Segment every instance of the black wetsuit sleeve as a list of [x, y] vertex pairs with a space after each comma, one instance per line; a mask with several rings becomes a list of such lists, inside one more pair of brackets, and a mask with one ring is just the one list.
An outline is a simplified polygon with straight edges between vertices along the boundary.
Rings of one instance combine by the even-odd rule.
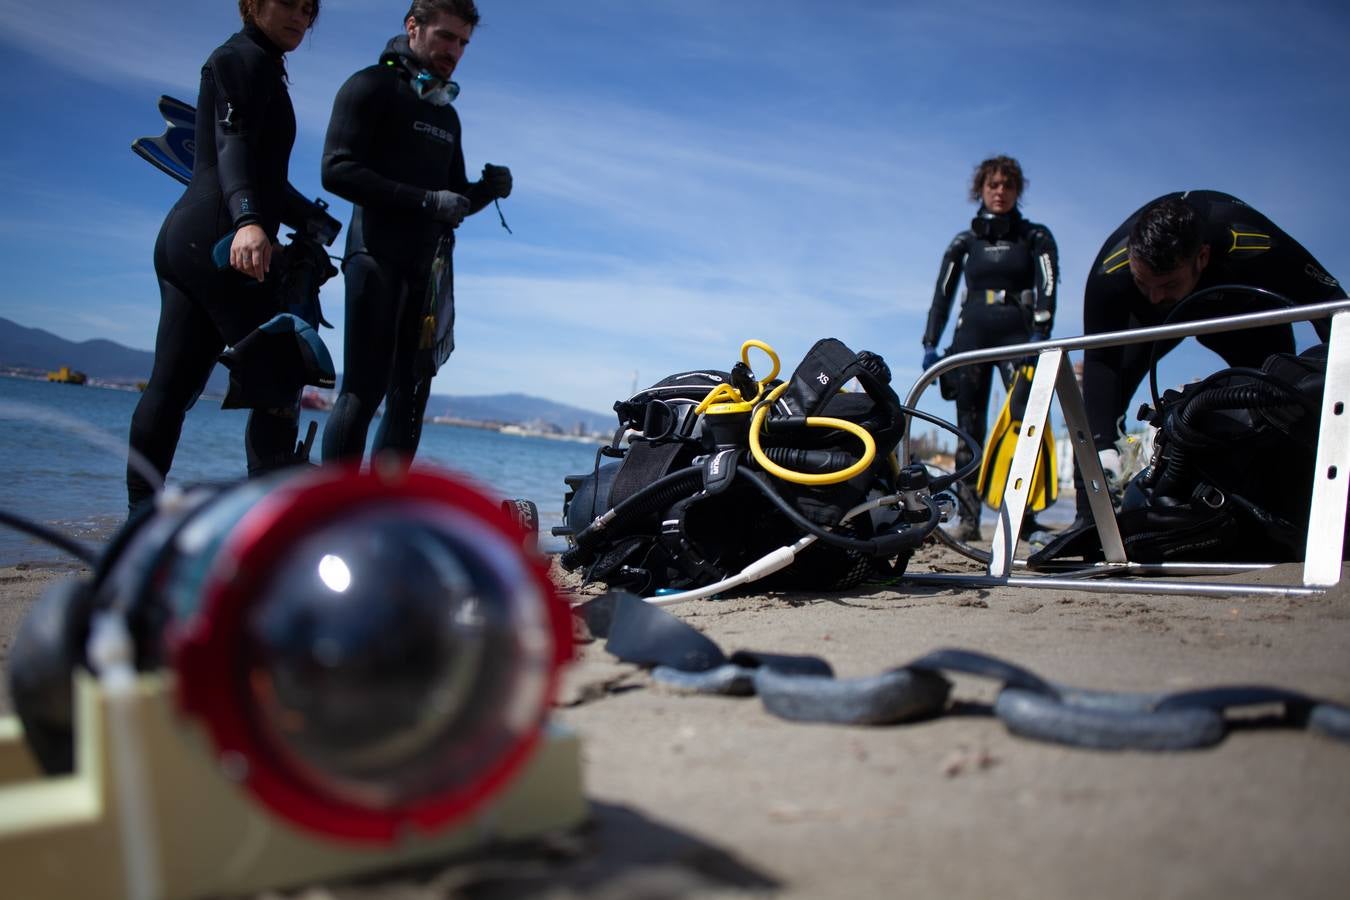
[[299, 193], [288, 189], [282, 198], [281, 221], [290, 226], [298, 232], [303, 232], [315, 210], [315, 205]]
[[202, 72], [203, 86], [214, 95], [214, 114], [218, 175], [221, 193], [235, 228], [262, 221], [254, 175], [251, 145], [256, 143], [255, 131], [261, 124], [261, 111], [257, 109], [257, 101], [267, 93], [262, 86], [253, 83], [242, 61], [235, 54], [217, 53], [208, 61]]
[[1042, 226], [1036, 226], [1031, 236], [1031, 247], [1034, 261], [1036, 298], [1033, 313], [1032, 328], [1051, 333], [1057, 306], [1057, 295], [1059, 284], [1059, 275], [1057, 246], [1051, 232]]
[[[1126, 356], [1124, 346], [1085, 349], [1083, 360], [1083, 389], [1088, 423], [1098, 447], [1112, 444], [1116, 435], [1116, 423], [1124, 413], [1128, 399], [1122, 396], [1128, 383], [1132, 392], [1142, 375], [1123, 371]], [[1130, 325], [1130, 292], [1134, 284], [1128, 274], [1107, 274], [1099, 261], [1088, 279], [1084, 296], [1083, 323], [1086, 336], [1124, 330]]]
[[488, 186], [481, 181], [468, 182], [461, 140], [456, 140], [450, 172], [451, 185], [450, 189], [462, 194], [469, 200], [469, 215], [473, 215], [487, 206], [494, 198]]
[[[376, 143], [390, 138], [378, 124], [385, 118], [384, 113], [396, 100], [392, 95], [393, 80], [384, 77], [378, 69], [367, 69], [353, 75], [338, 92], [326, 136], [322, 164], [322, 183], [325, 189], [355, 204], [368, 208], [423, 212], [427, 190], [391, 179], [378, 172], [369, 162], [376, 157]], [[459, 166], [462, 177], [463, 164], [461, 156]]]
[[922, 341], [924, 347], [935, 347], [940, 339], [949, 317], [952, 303], [964, 269], [965, 262], [969, 252], [968, 240], [971, 236], [969, 232], [961, 232], [949, 245], [943, 257]]
[[473, 215], [483, 209], [495, 199], [487, 185], [480, 181], [468, 184], [464, 194], [469, 200], [469, 215]]

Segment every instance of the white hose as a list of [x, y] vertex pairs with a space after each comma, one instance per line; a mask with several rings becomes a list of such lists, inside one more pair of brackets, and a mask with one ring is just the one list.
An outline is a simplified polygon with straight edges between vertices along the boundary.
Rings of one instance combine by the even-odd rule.
[[137, 712], [138, 681], [134, 668], [134, 645], [123, 616], [115, 612], [103, 612], [94, 617], [88, 647], [88, 659], [98, 675], [106, 711], [109, 745], [106, 750], [111, 756], [123, 855], [126, 896], [132, 900], [155, 900], [162, 896], [155, 824]]
[[816, 535], [807, 535], [793, 544], [777, 548], [744, 568], [741, 572], [712, 584], [678, 593], [644, 599], [653, 606], [662, 607], [712, 596], [720, 592], [749, 583], [765, 577], [790, 565], [798, 553], [819, 539]]
[[[712, 596], [718, 593], [759, 580], [790, 565], [801, 551], [819, 539], [817, 535], [808, 534], [794, 543], [776, 549], [748, 565], [738, 573], [715, 583], [675, 594], [646, 598], [646, 602], [654, 606], [663, 607]], [[885, 505], [895, 506], [904, 501], [902, 495], [895, 494], [862, 503], [848, 511], [840, 520], [841, 524], [860, 514], [873, 510]]]

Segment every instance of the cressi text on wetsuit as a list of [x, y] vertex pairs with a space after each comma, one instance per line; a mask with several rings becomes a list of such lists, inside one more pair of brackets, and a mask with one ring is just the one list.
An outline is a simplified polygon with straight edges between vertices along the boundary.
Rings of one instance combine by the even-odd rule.
[[[1047, 337], [1053, 327], [1058, 281], [1058, 259], [1055, 241], [1047, 227], [1024, 219], [1018, 210], [998, 216], [981, 207], [970, 228], [954, 237], [943, 258], [923, 338], [925, 348], [935, 348], [946, 325], [957, 288], [964, 271], [967, 289], [958, 317], [952, 343], [947, 354], [1025, 342], [1035, 333], [1039, 337]], [[955, 370], [957, 420], [959, 427], [982, 444], [987, 432], [987, 409], [994, 365], [971, 365]], [[969, 493], [963, 500], [962, 519], [979, 521], [979, 502], [975, 495], [977, 474], [964, 481]], [[958, 468], [972, 460], [972, 451], [962, 443], [955, 454]]]
[[[171, 467], [185, 415], [202, 390], [224, 346], [236, 344], [277, 312], [273, 277], [262, 283], [232, 269], [218, 270], [210, 256], [217, 240], [246, 224], [258, 224], [274, 242], [281, 222], [299, 227], [308, 210], [287, 195], [287, 168], [297, 126], [287, 88], [282, 52], [254, 25], [247, 26], [214, 51], [203, 66], [196, 109], [194, 162], [191, 181], [164, 221], [155, 246], [154, 262], [162, 297], [152, 373], [131, 420], [130, 444], [163, 475]], [[250, 474], [266, 470], [292, 460], [297, 428], [296, 410], [253, 410], [244, 436]], [[150, 497], [153, 490], [144, 477], [129, 466], [127, 476], [129, 503], [133, 507]]]
[[[1143, 210], [1162, 199], [1182, 198], [1195, 210], [1203, 224], [1203, 242], [1210, 246], [1210, 256], [1193, 293], [1218, 285], [1240, 285], [1261, 288], [1283, 295], [1295, 304], [1309, 304], [1345, 297], [1345, 291], [1308, 251], [1258, 211], [1233, 196], [1216, 191], [1200, 190], [1165, 194], [1136, 211], [1105, 242], [1094, 263], [1085, 288], [1083, 321], [1086, 335], [1161, 325], [1175, 304], [1151, 304], [1135, 285], [1129, 266], [1128, 237]], [[1114, 447], [1119, 419], [1148, 371], [1153, 352], [1159, 359], [1179, 343], [1179, 338], [1166, 341], [1087, 350], [1084, 354], [1083, 385], [1086, 411], [1097, 450]], [[1283, 325], [1197, 336], [1199, 342], [1216, 353], [1230, 366], [1259, 366], [1270, 354], [1295, 350], [1292, 327]], [[1278, 305], [1269, 299], [1239, 291], [1224, 291], [1197, 300], [1194, 308], [1182, 312], [1185, 319], [1216, 317], [1273, 308]], [[1329, 335], [1327, 319], [1313, 323], [1323, 341]]]
[[418, 67], [404, 34], [391, 39], [378, 64], [360, 70], [348, 79], [336, 96], [325, 144], [322, 169], [324, 187], [354, 203], [343, 266], [346, 287], [344, 360], [341, 389], [323, 436], [324, 461], [362, 457], [369, 425], [382, 398], [386, 407], [374, 450], [393, 449], [410, 456], [417, 449], [431, 378], [414, 367], [426, 287], [440, 237], [453, 231], [434, 220], [426, 205], [428, 191], [449, 190], [467, 197], [472, 215], [494, 199], [482, 183], [467, 181], [459, 118], [452, 104], [436, 105], [420, 97], [410, 83]]

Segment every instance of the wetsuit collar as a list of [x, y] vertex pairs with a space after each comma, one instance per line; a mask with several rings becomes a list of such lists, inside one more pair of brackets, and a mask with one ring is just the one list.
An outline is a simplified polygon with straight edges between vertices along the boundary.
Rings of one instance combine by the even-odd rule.
[[380, 58], [380, 64], [402, 68], [406, 74], [409, 83], [418, 97], [436, 106], [445, 106], [450, 104], [458, 97], [459, 85], [452, 80], [443, 79], [423, 67], [412, 54], [406, 34], [400, 34], [389, 40]]
[[283, 51], [273, 43], [261, 29], [255, 23], [248, 23], [242, 29], [242, 33], [269, 54], [280, 60], [284, 55]]
[[996, 214], [990, 211], [982, 204], [976, 216], [971, 222], [971, 230], [979, 238], [991, 240], [998, 240], [1009, 236], [1015, 232], [1022, 219], [1020, 211], [1016, 206], [1007, 214]]

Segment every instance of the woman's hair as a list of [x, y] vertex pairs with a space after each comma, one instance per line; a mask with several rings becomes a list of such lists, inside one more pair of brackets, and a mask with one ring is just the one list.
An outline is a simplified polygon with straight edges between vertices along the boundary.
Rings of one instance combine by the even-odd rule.
[[[245, 25], [253, 23], [260, 8], [268, 0], [238, 0], [238, 3], [241, 19]], [[320, 0], [308, 0], [312, 5], [312, 14], [310, 18], [311, 27], [319, 15]]]
[[1024, 177], [1020, 164], [1016, 159], [1005, 155], [998, 155], [982, 161], [975, 169], [970, 190], [970, 199], [977, 202], [981, 201], [984, 183], [991, 175], [1002, 174], [1009, 180], [1010, 184], [1017, 192], [1019, 199], [1024, 192], [1028, 182]]
[[425, 24], [434, 14], [439, 13], [452, 15], [460, 19], [472, 28], [476, 28], [479, 23], [480, 15], [473, 0], [412, 0], [411, 6], [404, 18], [405, 23], [410, 17], [420, 24]]

